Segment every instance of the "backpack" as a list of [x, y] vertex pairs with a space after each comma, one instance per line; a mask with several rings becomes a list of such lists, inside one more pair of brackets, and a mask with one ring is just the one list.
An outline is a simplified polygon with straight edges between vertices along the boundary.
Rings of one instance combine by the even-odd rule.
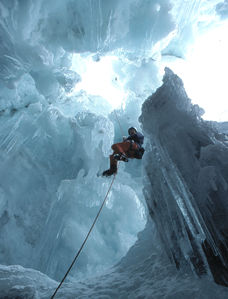
[[146, 150], [142, 147], [140, 148], [136, 151], [135, 152], [135, 158], [138, 159], [142, 159], [143, 155], [145, 151]]

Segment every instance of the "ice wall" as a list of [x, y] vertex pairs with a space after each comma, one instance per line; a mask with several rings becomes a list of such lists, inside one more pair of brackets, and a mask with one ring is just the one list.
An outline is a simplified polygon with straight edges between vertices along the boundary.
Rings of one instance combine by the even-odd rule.
[[[81, 79], [76, 70], [71, 70], [72, 53], [81, 53], [99, 58], [110, 53], [121, 58], [114, 67], [121, 81], [130, 92], [130, 101], [117, 112], [124, 130], [133, 123], [137, 124], [136, 119], [146, 92], [157, 87], [159, 83], [158, 65], [161, 55], [184, 55], [188, 42], [193, 40], [195, 31], [212, 22], [207, 16], [214, 16], [216, 9], [221, 16], [226, 17], [226, 1], [217, 6], [218, 1], [160, 1], [130, 0], [126, 1], [96, 0], [86, 1], [0, 0], [0, 196], [0, 264], [19, 264], [39, 270], [57, 279], [61, 278], [90, 226], [109, 183], [98, 176], [107, 167], [111, 143], [122, 136], [113, 113], [107, 117], [111, 110], [105, 99], [89, 95], [82, 91], [77, 94], [69, 95]], [[181, 125], [187, 151], [179, 151], [180, 145], [172, 127], [173, 119], [179, 119], [179, 111], [171, 113], [171, 108], [166, 115], [167, 122], [158, 109], [158, 115], [153, 114], [153, 127], [149, 122], [143, 122], [145, 131], [152, 140], [151, 146], [161, 150], [148, 155], [148, 168], [157, 170], [153, 174], [154, 183], [152, 191], [147, 184], [145, 194], [151, 198], [150, 192], [156, 192], [156, 199], [163, 195], [160, 203], [169, 198], [168, 209], [159, 206], [155, 199], [154, 204], [164, 218], [155, 219], [169, 257], [181, 265], [187, 260], [198, 273], [211, 271], [219, 283], [225, 283], [216, 269], [225, 269], [220, 262], [224, 255], [221, 232], [225, 232], [220, 218], [216, 219], [217, 209], [210, 205], [211, 197], [216, 202], [222, 198], [221, 194], [226, 194], [225, 173], [216, 161], [227, 155], [220, 151], [224, 140], [217, 141], [211, 130], [205, 127], [205, 134], [198, 130], [198, 124], [189, 129], [192, 119], [186, 111]], [[121, 164], [117, 181], [92, 237], [71, 275], [80, 277], [102, 271], [120, 259], [135, 241], [137, 232], [143, 228], [145, 223], [144, 209], [142, 203], [141, 180], [143, 173], [139, 160], [126, 166]], [[173, 284], [178, 289], [171, 291], [170, 278], [176, 273], [173, 268], [166, 273], [167, 259], [160, 262], [160, 247], [155, 255], [153, 246], [149, 247], [138, 241], [116, 273], [109, 275], [103, 287], [104, 277], [95, 279], [91, 288], [89, 281], [84, 288], [83, 283], [78, 289], [83, 294], [102, 296], [110, 291], [110, 296], [116, 297], [120, 294], [125, 298], [128, 294], [148, 296], [157, 288], [156, 296], [171, 294], [182, 293], [180, 276]], [[20, 267], [7, 267], [1, 266], [1, 290], [5, 291], [4, 295], [43, 296], [43, 283], [35, 293], [36, 286], [31, 276], [43, 281], [49, 297], [51, 293], [49, 286], [55, 284], [44, 276]], [[163, 137], [163, 144], [153, 130], [160, 126], [163, 120], [171, 135]], [[72, 285], [62, 291], [70, 298], [77, 293]], [[201, 189], [197, 188], [196, 176], [191, 176], [199, 170]], [[186, 102], [181, 109], [198, 110]], [[194, 287], [190, 275], [185, 290]], [[158, 156], [167, 167], [160, 167]], [[187, 139], [184, 129], [192, 131]], [[151, 213], [156, 210], [148, 200]], [[162, 268], [162, 275], [156, 280], [157, 274]], [[208, 218], [208, 209], [215, 219]], [[219, 153], [218, 158], [214, 155], [215, 147]], [[149, 288], [153, 273], [153, 288]], [[161, 284], [166, 274], [166, 285]], [[174, 215], [174, 223], [168, 215]], [[174, 137], [177, 144], [172, 148]], [[147, 231], [144, 237], [152, 236]], [[203, 145], [207, 150], [199, 150]], [[208, 201], [204, 194], [209, 194]]]
[[[75, 101], [71, 111], [71, 116], [62, 112], [54, 106], [44, 107], [39, 103], [31, 104], [26, 108], [17, 110], [8, 115], [1, 116], [0, 149], [1, 157], [0, 166], [0, 237], [1, 241], [0, 264], [18, 264], [40, 270], [53, 278], [60, 279], [86, 235], [104, 197], [110, 183], [108, 179], [104, 180], [99, 174], [108, 167], [108, 157], [114, 136], [114, 129], [110, 119], [91, 112], [80, 112]], [[119, 178], [114, 186], [108, 202], [88, 244], [80, 259], [74, 275], [82, 276], [92, 274], [106, 268], [119, 260], [135, 241], [137, 232], [143, 228], [145, 223], [144, 209], [142, 203], [139, 199], [142, 195], [140, 188], [134, 190], [131, 186], [134, 182], [130, 175], [123, 175], [124, 165], [119, 168]], [[126, 208], [129, 214], [125, 218]]]
[[176, 264], [177, 268], [182, 268], [186, 264], [190, 264], [194, 272], [200, 276], [205, 274], [212, 275], [216, 282], [227, 286], [228, 282], [227, 232], [228, 226], [227, 216], [228, 212], [227, 198], [228, 194], [228, 148], [224, 138], [217, 138], [219, 134], [210, 123], [206, 123], [200, 117], [201, 111], [197, 104], [193, 106], [184, 89], [183, 82], [170, 69], [166, 68], [162, 86], [150, 97], [143, 104], [140, 119], [149, 141], [145, 163], [145, 167], [147, 175], [144, 191], [150, 214], [156, 224], [163, 245], [170, 259]]
[[[88, 95], [83, 91], [70, 95], [75, 86], [81, 79], [77, 72], [70, 69], [73, 52], [98, 50], [101, 39], [103, 54], [117, 46], [111, 42], [109, 27], [113, 14], [117, 16], [119, 11], [123, 9], [120, 4], [104, 1], [35, 1], [4, 1], [0, 2], [0, 69], [0, 152], [1, 156], [0, 185], [0, 264], [17, 264], [37, 269], [57, 279], [61, 279], [64, 272], [74, 256], [90, 226], [109, 186], [109, 180], [104, 180], [99, 175], [103, 170], [108, 168], [108, 158], [114, 138], [114, 120], [107, 117], [111, 110], [107, 101], [98, 96]], [[124, 164], [119, 168], [119, 178], [105, 207], [101, 222], [97, 225], [90, 243], [80, 258], [78, 267], [72, 275], [94, 274], [118, 261], [135, 241], [137, 232], [143, 228], [145, 223], [144, 209], [141, 200], [142, 196], [141, 187], [134, 190], [131, 186], [136, 182], [129, 173], [124, 176]], [[131, 11], [131, 3], [126, 2], [126, 11]], [[94, 22], [98, 22], [98, 31], [94, 32]], [[170, 29], [160, 30], [164, 36]], [[169, 9], [164, 7], [164, 13], [168, 14]], [[130, 214], [124, 218], [126, 209]], [[129, 124], [129, 120], [124, 125], [124, 130]], [[119, 32], [119, 26], [111, 24], [118, 27], [115, 32]], [[135, 115], [129, 119], [137, 119]], [[139, 5], [134, 0], [133, 5]]]

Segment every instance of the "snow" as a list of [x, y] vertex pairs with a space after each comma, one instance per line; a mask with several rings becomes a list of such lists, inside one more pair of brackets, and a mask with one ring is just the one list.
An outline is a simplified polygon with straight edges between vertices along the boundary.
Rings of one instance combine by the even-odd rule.
[[[227, 192], [228, 188], [227, 149], [227, 122], [220, 123], [205, 121], [201, 118], [204, 110], [196, 104], [192, 105], [181, 80], [168, 69], [163, 79], [164, 57], [185, 58], [194, 41], [210, 29], [225, 21], [227, 14], [227, 1], [198, 1], [140, 0], [114, 1], [108, 0], [82, 1], [62, 0], [12, 1], [1, 0], [0, 5], [0, 244], [0, 298], [50, 298], [81, 245], [98, 211], [111, 182], [110, 178], [101, 178], [101, 173], [108, 168], [112, 143], [121, 141], [130, 126], [134, 126], [145, 135], [146, 152], [142, 160], [131, 160], [127, 163], [119, 163], [118, 174], [105, 206], [76, 264], [57, 294], [57, 298], [215, 298], [222, 299], [228, 297], [227, 286]], [[223, 88], [217, 87], [217, 94]]]
[[[79, 282], [72, 279], [66, 283], [64, 283], [57, 293], [56, 298], [134, 298], [168, 298], [166, 299], [197, 298], [209, 299], [218, 298], [223, 299], [227, 298], [227, 289], [203, 278], [197, 279], [190, 274], [190, 270], [186, 268], [184, 271], [176, 272], [175, 267], [170, 264], [159, 246], [159, 241], [157, 237], [153, 232], [153, 225], [150, 220], [146, 226], [145, 230], [139, 234], [139, 238], [135, 245], [131, 248], [127, 255], [119, 264], [107, 271], [101, 276], [84, 280]], [[19, 296], [26, 298], [50, 298], [58, 284], [40, 272], [30, 269], [25, 269], [20, 266], [0, 266], [0, 288], [2, 291], [1, 295], [14, 297]]]

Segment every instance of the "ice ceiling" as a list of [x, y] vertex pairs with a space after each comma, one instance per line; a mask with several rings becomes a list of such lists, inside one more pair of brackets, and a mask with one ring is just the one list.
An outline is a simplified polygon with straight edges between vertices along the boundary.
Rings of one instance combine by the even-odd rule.
[[[113, 113], [114, 107], [124, 130], [133, 125], [140, 127], [139, 119], [142, 103], [161, 85], [165, 66], [171, 67], [183, 80], [189, 97], [206, 111], [205, 118], [226, 121], [228, 116], [226, 101], [227, 38], [228, 1], [214, 0], [191, 0], [185, 1], [155, 0], [64, 0], [30, 0], [16, 1], [0, 0], [0, 148], [1, 152], [0, 171], [0, 207], [1, 239], [0, 264], [18, 264], [36, 269], [55, 279], [60, 279], [64, 268], [71, 262], [75, 250], [88, 229], [109, 182], [98, 176], [107, 167], [111, 144], [121, 138], [122, 133]], [[100, 272], [117, 262], [126, 254], [137, 238], [137, 233], [145, 227], [147, 209], [143, 199], [142, 164], [133, 160], [128, 166], [120, 165], [118, 181], [92, 238], [81, 258], [77, 271], [72, 271], [72, 277]]]
[[[196, 24], [192, 24], [192, 29], [186, 33], [185, 40], [189, 40], [189, 44], [186, 48], [186, 52], [181, 54], [180, 57], [166, 54], [159, 58], [159, 62], [161, 67], [161, 73], [166, 65], [170, 66], [179, 75], [183, 78], [187, 92], [195, 104], [199, 104], [205, 111], [204, 118], [209, 120], [226, 121], [228, 117], [226, 98], [226, 82], [227, 58], [228, 44], [226, 34], [228, 27], [227, 22], [213, 11], [211, 6], [209, 12], [211, 14], [202, 16], [202, 21], [197, 18], [197, 24], [205, 22], [207, 26], [201, 30]], [[107, 56], [101, 59], [98, 54], [93, 60], [92, 55], [81, 58], [77, 58], [73, 57], [72, 67], [81, 74], [80, 69], [84, 64], [82, 82], [77, 85], [76, 90], [85, 89], [88, 93], [100, 95], [107, 99], [111, 102], [113, 107], [119, 107], [128, 96], [128, 90], [124, 90], [125, 84], [125, 78], [118, 82], [120, 70], [114, 71], [113, 66], [118, 59], [118, 52], [116, 56]], [[153, 10], [158, 13], [161, 8], [159, 4], [154, 4]], [[158, 58], [159, 53], [154, 52], [151, 56]], [[217, 5], [217, 9], [221, 14], [221, 9], [221, 5]], [[174, 36], [176, 32], [183, 30], [177, 27]], [[198, 3], [196, 8], [200, 9], [200, 4]], [[176, 49], [177, 53], [181, 49]]]
[[[63, 3], [59, 1], [37, 1], [33, 4], [29, 1], [1, 1], [2, 27], [2, 37], [4, 42], [1, 46], [2, 81], [10, 88], [18, 82], [24, 73], [30, 74], [41, 94], [52, 98], [63, 85], [64, 69], [71, 69], [82, 76], [82, 80], [76, 88], [85, 90], [90, 94], [95, 94], [106, 98], [117, 106], [127, 99], [131, 92], [142, 95], [144, 91], [154, 90], [161, 82], [161, 75], [165, 65], [172, 66], [175, 71], [183, 77], [189, 96], [206, 110], [205, 118], [209, 119], [226, 120], [227, 116], [227, 110], [225, 106], [225, 90], [224, 73], [226, 69], [226, 54], [227, 50], [226, 31], [226, 15], [227, 3], [218, 0], [208, 1], [186, 1], [182, 3], [178, 1], [127, 1], [123, 2], [101, 1], [67, 1]], [[82, 58], [76, 58], [74, 53], [83, 54]], [[139, 78], [143, 79], [144, 83], [139, 82]], [[44, 74], [39, 78], [41, 70]], [[197, 76], [194, 74], [197, 68]]]
[[[194, 40], [190, 45], [183, 58], [174, 57], [169, 55], [161, 57], [161, 68], [160, 72], [162, 73], [164, 67], [169, 65], [184, 81], [186, 90], [193, 103], [197, 104], [203, 108], [205, 112], [203, 118], [208, 120], [223, 121], [227, 121], [228, 117], [226, 81], [226, 74], [228, 67], [227, 53], [228, 51], [228, 41], [226, 35], [228, 28], [228, 23], [225, 21], [218, 21], [214, 27], [195, 35]], [[111, 104], [113, 108], [117, 108], [124, 104], [124, 100], [128, 97], [129, 90], [124, 89], [125, 85], [125, 77], [120, 82], [118, 71], [114, 71], [113, 66], [118, 60], [118, 56], [106, 56], [99, 59], [99, 63], [93, 59], [92, 54], [83, 58], [78, 54], [73, 56], [72, 68], [80, 74], [82, 79], [80, 83], [76, 85], [75, 92], [81, 89], [85, 90], [90, 94], [94, 94], [99, 95], [107, 99]]]
[[93, 60], [92, 54], [84, 58], [79, 55], [81, 54], [74, 54], [72, 62], [72, 70], [76, 71], [80, 74], [81, 78], [81, 82], [78, 83], [71, 94], [72, 95], [83, 89], [89, 94], [98, 95], [106, 99], [111, 104], [112, 108], [120, 108], [124, 101], [128, 97], [127, 92], [124, 91], [124, 84], [118, 81], [118, 75], [113, 68], [113, 64], [119, 59], [115, 56], [105, 56], [101, 58], [99, 62]]

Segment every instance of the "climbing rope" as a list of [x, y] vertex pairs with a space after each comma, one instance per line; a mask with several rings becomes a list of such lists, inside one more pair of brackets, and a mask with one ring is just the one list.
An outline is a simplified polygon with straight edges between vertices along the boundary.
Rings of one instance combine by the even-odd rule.
[[124, 135], [124, 133], [119, 120], [115, 109], [114, 111], [115, 115], [120, 128], [120, 130], [123, 137]]
[[108, 190], [101, 206], [97, 214], [89, 231], [81, 246], [76, 255], [73, 261], [67, 271], [62, 280], [59, 284], [52, 296], [51, 299], [53, 299], [69, 273], [77, 259], [83, 248], [94, 226], [98, 218], [105, 203], [107, 199], [108, 195], [111, 190], [113, 184], [116, 176], [116, 174], [114, 174], [114, 176]]

